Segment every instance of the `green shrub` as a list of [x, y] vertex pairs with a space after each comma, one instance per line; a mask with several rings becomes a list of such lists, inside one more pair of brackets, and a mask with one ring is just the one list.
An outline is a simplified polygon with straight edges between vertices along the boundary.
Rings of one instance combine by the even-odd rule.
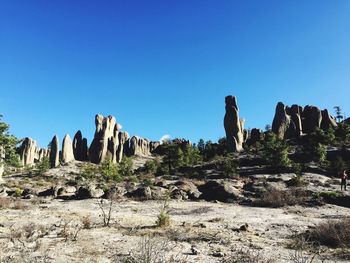
[[16, 187], [14, 195], [17, 197], [21, 197], [23, 193], [23, 189], [17, 188]]
[[48, 157], [43, 157], [43, 159], [39, 162], [36, 164], [37, 174], [37, 175], [41, 176], [43, 175], [49, 170], [50, 166], [50, 162]]
[[145, 164], [144, 166], [145, 172], [151, 174], [155, 174], [157, 171], [160, 165], [160, 163], [156, 160], [148, 160]]
[[99, 175], [99, 171], [98, 166], [91, 163], [84, 163], [84, 165], [82, 167], [80, 172], [82, 177], [87, 178], [85, 179], [90, 179], [95, 178], [98, 173]]
[[127, 157], [123, 157], [121, 162], [118, 164], [117, 168], [117, 172], [120, 178], [121, 177], [129, 177], [133, 175], [133, 164], [132, 159]]
[[110, 160], [106, 160], [102, 162], [99, 168], [99, 171], [104, 179], [107, 181], [111, 180], [115, 181], [119, 181], [121, 180], [117, 164], [115, 164]]
[[289, 167], [293, 164], [289, 158], [288, 154], [290, 149], [288, 145], [282, 140], [277, 137], [274, 133], [270, 132], [268, 132], [265, 137], [262, 150], [262, 158], [264, 158], [269, 165], [274, 168], [282, 168]]
[[156, 225], [159, 227], [165, 227], [170, 225], [169, 205], [169, 201], [170, 197], [167, 193], [163, 203], [156, 221]]

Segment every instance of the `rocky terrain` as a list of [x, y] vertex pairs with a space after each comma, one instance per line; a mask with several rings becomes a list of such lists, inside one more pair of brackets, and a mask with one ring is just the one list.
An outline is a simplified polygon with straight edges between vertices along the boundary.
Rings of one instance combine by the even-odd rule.
[[[339, 173], [348, 169], [350, 158], [350, 131], [347, 121], [337, 122], [329, 113], [314, 106], [285, 105], [279, 101], [277, 105], [271, 128], [265, 131], [255, 128], [249, 131], [244, 129], [244, 120], [240, 118], [235, 96], [226, 96], [225, 102], [224, 128], [227, 136], [216, 143], [202, 141], [195, 145], [185, 139], [176, 139], [164, 143], [130, 135], [121, 129], [114, 116], [95, 115], [95, 133], [90, 146], [79, 130], [72, 139], [66, 134], [60, 147], [58, 136], [54, 136], [48, 149], [39, 148], [35, 141], [29, 137], [23, 139], [17, 150], [21, 166], [7, 164], [5, 176], [0, 181], [0, 262], [123, 262], [127, 263], [194, 262], [218, 262], [222, 263], [245, 262], [292, 262], [296, 263], [327, 262], [350, 262], [350, 224], [350, 194], [346, 191], [341, 191]], [[0, 158], [4, 160], [10, 154], [8, 147], [0, 146]], [[1, 175], [4, 167], [1, 162]]]

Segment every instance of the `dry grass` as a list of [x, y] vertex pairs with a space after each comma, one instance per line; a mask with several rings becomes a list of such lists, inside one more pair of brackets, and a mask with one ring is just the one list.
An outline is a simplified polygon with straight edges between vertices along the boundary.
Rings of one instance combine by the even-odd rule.
[[23, 201], [19, 200], [15, 200], [8, 197], [0, 197], [0, 209], [6, 209], [23, 210], [27, 208], [27, 207]]
[[345, 218], [340, 220], [332, 220], [322, 223], [318, 225], [311, 231], [305, 234], [310, 242], [312, 242], [329, 247], [334, 248], [348, 248], [350, 245], [350, 218]]
[[271, 207], [275, 208], [287, 206], [291, 206], [304, 203], [306, 199], [306, 194], [303, 190], [297, 189], [295, 189], [283, 191], [275, 189], [270, 189], [262, 195], [260, 199], [256, 199], [253, 203], [253, 205], [257, 206], [266, 207]]

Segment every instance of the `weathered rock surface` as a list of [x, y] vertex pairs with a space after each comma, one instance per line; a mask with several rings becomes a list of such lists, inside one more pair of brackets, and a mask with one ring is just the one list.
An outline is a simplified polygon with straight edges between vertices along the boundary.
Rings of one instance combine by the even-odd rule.
[[55, 135], [52, 140], [50, 144], [50, 157], [49, 155], [50, 164], [51, 168], [57, 167], [59, 164], [59, 144], [58, 137]]
[[100, 198], [104, 195], [104, 191], [101, 189], [96, 187], [96, 185], [90, 184], [92, 185], [78, 187], [79, 188], [76, 194], [76, 198], [79, 199]]
[[75, 134], [73, 141], [73, 151], [75, 160], [82, 161], [87, 161], [88, 159], [88, 153], [87, 140], [85, 137], [84, 139], [80, 130]]
[[307, 105], [304, 109], [302, 114], [302, 118], [303, 132], [306, 133], [311, 133], [315, 131], [316, 129], [321, 127], [322, 117], [321, 111], [318, 107]]
[[23, 141], [19, 150], [21, 162], [23, 166], [35, 164], [34, 163], [36, 155], [37, 147], [36, 140], [35, 142], [32, 138], [26, 137]]
[[[113, 116], [104, 117], [101, 115], [95, 115], [95, 121], [96, 129], [94, 137], [89, 150], [89, 157], [91, 162], [98, 164], [104, 161], [107, 157], [113, 160], [116, 153], [116, 144], [118, 140], [117, 136], [118, 126], [116, 120]], [[108, 151], [109, 157], [107, 154]]]
[[321, 129], [326, 130], [328, 130], [330, 128], [336, 128], [338, 126], [334, 117], [330, 115], [327, 109], [321, 111], [322, 116], [321, 125]]
[[116, 155], [116, 159], [118, 163], [121, 162], [123, 157], [125, 145], [126, 144], [128, 139], [129, 139], [129, 134], [126, 132], [121, 131], [118, 133], [118, 137], [119, 143], [117, 149]]
[[236, 98], [233, 96], [227, 96], [225, 99], [225, 104], [226, 104], [225, 108], [226, 112], [224, 118], [224, 126], [226, 134], [228, 151], [231, 152], [238, 152], [242, 150], [243, 149], [242, 144], [243, 146], [244, 136], [244, 120], [243, 120], [239, 118], [239, 110], [236, 102]]
[[62, 162], [64, 163], [68, 163], [74, 160], [73, 147], [72, 141], [69, 135], [68, 134], [64, 137], [62, 145]]
[[272, 126], [272, 130], [280, 139], [287, 138], [299, 137], [303, 134], [313, 133], [318, 127], [324, 130], [337, 127], [337, 124], [334, 118], [330, 115], [326, 109], [321, 111], [318, 107], [308, 105], [304, 108], [300, 106], [295, 104], [291, 107], [287, 107], [281, 102], [279, 102], [276, 107], [276, 112], [273, 121]]
[[235, 200], [239, 199], [242, 195], [241, 196], [241, 192], [238, 188], [237, 189], [235, 184], [229, 181], [224, 181], [213, 180], [209, 181], [203, 185], [198, 187], [198, 191], [202, 192], [201, 198], [202, 198], [208, 201], [216, 200], [224, 202], [227, 202], [231, 200]]
[[253, 128], [251, 131], [248, 139], [247, 142], [248, 145], [252, 145], [259, 141], [264, 139], [264, 134], [262, 130], [261, 129]]
[[291, 120], [291, 116], [287, 114], [285, 105], [281, 102], [279, 102], [276, 107], [275, 115], [273, 120], [272, 127], [272, 131], [279, 137], [277, 138], [283, 139], [286, 137], [290, 137], [296, 130], [296, 128], [294, 124]]

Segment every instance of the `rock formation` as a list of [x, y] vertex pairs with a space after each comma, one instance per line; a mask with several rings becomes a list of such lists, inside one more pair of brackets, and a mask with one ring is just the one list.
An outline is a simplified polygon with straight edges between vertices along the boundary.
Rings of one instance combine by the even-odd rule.
[[73, 141], [73, 152], [75, 160], [82, 161], [87, 161], [88, 159], [88, 153], [87, 140], [85, 137], [84, 139], [80, 130], [75, 134]]
[[37, 148], [36, 141], [35, 141], [27, 136], [23, 141], [19, 150], [21, 163], [24, 166], [29, 165], [33, 165], [35, 161], [35, 159], [37, 152]]
[[74, 160], [73, 148], [73, 144], [71, 139], [69, 135], [67, 134], [66, 134], [63, 140], [62, 145], [62, 162], [64, 163], [68, 163]]
[[224, 118], [224, 126], [226, 134], [228, 151], [231, 152], [238, 152], [242, 150], [244, 148], [242, 148], [244, 137], [244, 132], [243, 130], [244, 122], [243, 120], [239, 118], [239, 114], [238, 113], [239, 111], [237, 106], [236, 99], [234, 96], [228, 96], [225, 98], [225, 102], [226, 106], [225, 105], [226, 112]]
[[296, 131], [296, 127], [294, 123], [293, 121], [292, 123], [291, 117], [287, 112], [285, 105], [281, 102], [278, 102], [276, 109], [275, 114], [272, 125], [272, 130], [278, 137], [278, 138], [282, 139], [290, 137], [294, 135]]
[[247, 142], [248, 145], [252, 145], [259, 141], [264, 139], [264, 134], [262, 130], [255, 128], [254, 127], [251, 131], [248, 139]]
[[59, 144], [57, 136], [55, 135], [52, 140], [50, 144], [50, 153], [49, 157], [50, 163], [51, 168], [57, 167], [59, 164]]
[[279, 102], [276, 107], [276, 112], [273, 121], [272, 126], [272, 130], [280, 139], [298, 137], [304, 134], [312, 133], [318, 128], [325, 130], [331, 127], [334, 128], [338, 126], [334, 118], [329, 114], [327, 110], [321, 110], [317, 107], [308, 105], [304, 108], [298, 105], [292, 105], [292, 107], [285, 107], [283, 103]]
[[96, 131], [95, 132], [94, 138], [89, 149], [89, 158], [92, 163], [98, 164], [104, 161], [107, 157], [112, 160], [116, 162], [116, 155], [119, 142], [118, 133], [118, 126], [116, 120], [113, 116], [104, 117], [101, 115], [96, 115], [95, 118]]
[[38, 150], [38, 155], [37, 153], [38, 157], [38, 161], [42, 161], [44, 157], [45, 157], [49, 158], [50, 152], [49, 150], [42, 148]]
[[329, 114], [327, 109], [321, 111], [322, 116], [321, 125], [321, 129], [326, 130], [328, 130], [330, 128], [336, 128], [338, 126], [334, 117]]
[[302, 115], [302, 120], [303, 132], [307, 134], [315, 131], [316, 129], [321, 127], [322, 116], [321, 111], [318, 107], [307, 105], [304, 109]]
[[118, 139], [119, 143], [117, 149], [116, 155], [116, 159], [118, 163], [122, 161], [123, 156], [124, 152], [124, 146], [129, 138], [129, 134], [126, 132], [119, 132], [118, 135]]

